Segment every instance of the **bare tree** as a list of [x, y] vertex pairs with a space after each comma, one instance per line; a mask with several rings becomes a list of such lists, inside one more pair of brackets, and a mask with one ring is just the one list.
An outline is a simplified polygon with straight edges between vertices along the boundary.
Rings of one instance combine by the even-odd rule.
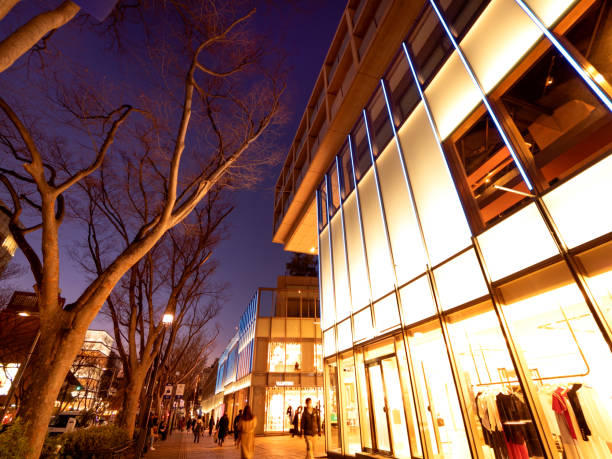
[[[83, 153], [65, 151], [62, 142], [43, 146], [28, 123], [27, 118], [18, 114], [7, 100], [0, 98], [0, 107], [13, 131], [3, 137], [9, 160], [0, 165], [0, 180], [5, 188], [7, 205], [0, 206], [0, 210], [10, 218], [9, 229], [26, 257], [36, 284], [40, 311], [40, 341], [33, 363], [32, 389], [23, 407], [28, 443], [33, 446], [27, 458], [38, 458], [55, 401], [64, 378], [81, 346], [88, 327], [122, 277], [144, 257], [169, 230], [185, 220], [211, 191], [220, 185], [239, 185], [232, 173], [253, 172], [252, 164], [257, 164], [256, 143], [271, 124], [279, 107], [279, 99], [283, 91], [282, 74], [264, 69], [265, 60], [258, 47], [248, 41], [245, 24], [255, 12], [228, 17], [229, 11], [211, 1], [202, 5], [202, 26], [190, 37], [196, 46], [186, 46], [187, 68], [184, 77], [182, 103], [167, 113], [169, 120], [176, 116], [180, 119], [171, 138], [168, 134], [173, 124], [162, 126], [158, 114], [125, 104], [103, 111], [100, 104], [81, 104], [71, 111], [87, 128], [89, 135], [100, 142], [88, 163]], [[124, 236], [125, 245], [108, 251], [104, 265], [98, 276], [89, 282], [75, 301], [62, 307], [59, 300], [60, 250], [59, 228], [64, 220], [67, 196], [77, 193], [79, 183], [103, 181], [107, 177], [125, 184], [124, 161], [109, 156], [124, 127], [125, 134], [142, 132], [156, 139], [154, 151], [134, 151], [136, 171], [146, 178], [141, 209], [147, 217], [142, 224], [134, 226], [134, 216], [125, 216], [125, 220], [112, 222]], [[28, 234], [41, 230], [39, 251], [28, 239]], [[195, 129], [202, 142], [187, 140], [187, 133]], [[24, 220], [24, 206], [38, 217]], [[137, 150], [137, 144], [123, 144], [125, 150]], [[108, 188], [109, 192], [120, 193], [124, 190]], [[86, 98], [96, 92], [78, 95]], [[128, 186], [140, 186], [137, 180]], [[135, 114], [142, 114], [139, 119], [133, 120]]]

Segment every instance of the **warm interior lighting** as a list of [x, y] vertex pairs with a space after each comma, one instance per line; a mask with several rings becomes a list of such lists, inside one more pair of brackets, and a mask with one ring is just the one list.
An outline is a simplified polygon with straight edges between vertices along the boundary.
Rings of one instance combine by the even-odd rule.
[[30, 316], [30, 314], [28, 312], [24, 311], [18, 313], [19, 316], [26, 317]]
[[162, 322], [167, 325], [171, 324], [173, 321], [174, 316], [170, 313], [167, 313], [163, 315]]
[[311, 247], [310, 249], [310, 253], [315, 253], [315, 249], [316, 251], [315, 247]]

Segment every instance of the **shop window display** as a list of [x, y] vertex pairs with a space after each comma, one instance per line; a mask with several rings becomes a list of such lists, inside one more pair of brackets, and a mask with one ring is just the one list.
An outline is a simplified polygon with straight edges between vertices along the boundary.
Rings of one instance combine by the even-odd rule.
[[321, 344], [315, 344], [315, 352], [314, 367], [316, 372], [322, 372], [323, 370], [323, 349]]
[[285, 412], [284, 392], [283, 388], [274, 388], [267, 388], [266, 401], [266, 419], [265, 432], [283, 432]]
[[361, 444], [359, 426], [359, 416], [357, 400], [357, 391], [353, 356], [350, 355], [340, 360], [341, 368], [342, 406], [343, 404], [343, 437], [345, 441], [345, 449], [350, 454], [361, 451]]
[[285, 371], [288, 372], [300, 371], [302, 362], [301, 343], [290, 343], [286, 343], [286, 362]]
[[409, 344], [412, 355], [412, 360], [419, 397], [420, 412], [425, 414], [424, 428], [427, 433], [427, 441], [435, 457], [447, 459], [451, 458], [462, 459], [471, 456], [466, 437], [465, 428], [457, 397], [456, 388], [447, 356], [447, 351], [438, 321], [434, 320], [410, 331]]
[[268, 358], [270, 372], [285, 372], [285, 342], [270, 342], [269, 345], [269, 360]]
[[355, 349], [355, 366], [358, 390], [358, 403], [360, 420], [361, 436], [363, 447], [371, 449], [372, 447], [372, 442], [370, 416], [370, 411], [364, 361], [362, 350]]
[[565, 264], [557, 264], [500, 287], [500, 291], [505, 303], [503, 311], [526, 365], [543, 412], [560, 454], [568, 458], [612, 458], [612, 420], [609, 415], [612, 411], [612, 361], [609, 350]]
[[496, 316], [490, 300], [452, 315], [448, 319], [448, 329], [458, 370], [462, 377], [462, 386], [473, 431], [477, 433], [478, 446], [484, 457], [506, 457], [513, 458], [544, 457], [536, 429], [523, 393], [516, 379], [516, 373]]
[[612, 241], [601, 246], [583, 253], [578, 256], [578, 260], [587, 276], [586, 281], [599, 306], [603, 313], [605, 318], [609, 324], [612, 324]]
[[326, 389], [326, 404], [325, 429], [327, 433], [328, 444], [327, 446], [329, 451], [339, 451], [341, 448], [340, 440], [341, 440], [339, 428], [339, 410], [338, 389], [338, 369], [336, 360], [326, 361], [326, 376], [327, 380]]

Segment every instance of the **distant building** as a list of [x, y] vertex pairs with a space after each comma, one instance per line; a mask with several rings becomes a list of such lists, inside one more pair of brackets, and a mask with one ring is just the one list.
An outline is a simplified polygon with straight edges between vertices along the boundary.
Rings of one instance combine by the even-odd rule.
[[93, 409], [98, 410], [101, 408], [100, 404], [104, 391], [108, 391], [109, 387], [103, 387], [109, 383], [103, 384], [108, 377], [108, 370], [111, 366], [111, 357], [114, 340], [106, 331], [98, 330], [88, 330], [81, 351], [77, 356], [72, 366], [72, 371], [81, 384], [72, 393], [72, 399], [68, 409], [73, 410], [84, 411]]
[[4, 213], [0, 212], [0, 273], [2, 273], [6, 267], [8, 263], [14, 255], [17, 248], [17, 244], [10, 232], [8, 227], [9, 219]]
[[314, 404], [322, 409], [323, 395], [322, 349], [319, 316], [318, 282], [316, 277], [280, 276], [276, 288], [259, 288], [240, 319], [238, 330], [225, 349], [218, 362], [215, 392], [203, 402], [203, 411], [208, 415], [213, 412], [216, 420], [226, 412], [232, 421], [239, 410], [249, 403], [259, 420], [256, 434], [267, 434], [288, 432], [291, 425], [287, 412], [290, 406], [292, 411], [305, 403], [305, 398], [311, 398]]

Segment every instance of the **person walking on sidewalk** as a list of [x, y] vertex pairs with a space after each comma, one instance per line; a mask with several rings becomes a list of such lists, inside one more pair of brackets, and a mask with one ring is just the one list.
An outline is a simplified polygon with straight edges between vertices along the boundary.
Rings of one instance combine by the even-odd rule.
[[212, 436], [213, 428], [214, 430], [215, 424], [213, 419], [213, 415], [211, 414], [208, 426], [209, 432], [209, 436]]
[[234, 444], [237, 448], [240, 440], [240, 422], [242, 414], [242, 410], [239, 410], [238, 415], [234, 418], [233, 425], [234, 440]]
[[300, 435], [300, 423], [299, 423], [302, 410], [302, 406], [298, 406], [295, 411], [295, 414], [292, 421], [293, 428], [291, 430], [292, 438], [296, 435]]
[[241, 459], [252, 459], [254, 456], [254, 433], [257, 423], [257, 418], [253, 415], [249, 405], [246, 405], [239, 421], [239, 441], [240, 445]]
[[305, 408], [302, 413], [301, 424], [301, 432], [304, 436], [306, 445], [306, 459], [314, 459], [315, 441], [315, 433], [321, 436], [321, 428], [320, 417], [317, 411], [312, 406], [312, 402], [311, 398], [307, 398]]
[[199, 443], [200, 441], [200, 436], [204, 428], [204, 424], [200, 415], [197, 420], [194, 424], [192, 428], [192, 430], [194, 437], [194, 443]]
[[225, 412], [219, 422], [218, 433], [218, 445], [222, 447], [224, 439], [225, 438], [228, 432], [229, 428], [229, 419], [226, 412]]

